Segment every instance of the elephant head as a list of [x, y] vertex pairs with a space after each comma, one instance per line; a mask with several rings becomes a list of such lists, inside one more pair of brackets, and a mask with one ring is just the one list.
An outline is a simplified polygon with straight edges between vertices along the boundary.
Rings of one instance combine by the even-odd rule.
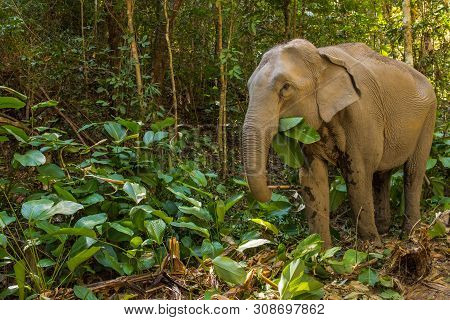
[[359, 99], [359, 92], [357, 80], [354, 76], [354, 67], [360, 63], [341, 50], [333, 51], [332, 47], [319, 49], [305, 40], [298, 39], [273, 48], [264, 55], [260, 63], [248, 81], [249, 97], [249, 104], [243, 128], [243, 148], [244, 168], [251, 192], [258, 201], [264, 202], [270, 200], [271, 192], [267, 185], [267, 175], [266, 168], [269, 149], [273, 138], [278, 130], [279, 119], [286, 117], [303, 117], [310, 126], [317, 129], [325, 122], [329, 122], [335, 114]]

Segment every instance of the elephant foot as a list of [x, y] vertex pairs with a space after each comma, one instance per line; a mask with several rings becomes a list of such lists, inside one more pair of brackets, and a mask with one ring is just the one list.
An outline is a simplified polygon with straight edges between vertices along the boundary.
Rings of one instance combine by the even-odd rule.
[[385, 221], [377, 221], [376, 224], [377, 230], [379, 234], [384, 234], [388, 233], [388, 232], [390, 228], [390, 223]]

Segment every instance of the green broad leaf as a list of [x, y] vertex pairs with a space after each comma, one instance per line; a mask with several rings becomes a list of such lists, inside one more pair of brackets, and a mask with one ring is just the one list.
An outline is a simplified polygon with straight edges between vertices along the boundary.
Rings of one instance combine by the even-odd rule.
[[169, 187], [166, 187], [167, 189], [168, 190], [178, 197], [178, 198], [186, 201], [197, 207], [202, 207], [202, 203], [201, 202], [187, 196], [180, 192], [176, 191]]
[[182, 212], [187, 214], [192, 215], [202, 220], [207, 221], [213, 221], [213, 220], [209, 211], [203, 208], [196, 207], [192, 207], [180, 206], [177, 208]]
[[130, 211], [130, 215], [132, 218], [140, 211], [142, 211], [150, 217], [152, 215], [160, 218], [169, 225], [173, 220], [173, 218], [169, 216], [164, 212], [160, 210], [157, 210], [147, 205], [139, 205], [141, 206], [136, 206], [131, 209]]
[[159, 131], [155, 133], [154, 137], [154, 141], [157, 142], [158, 142], [166, 138], [167, 136], [168, 138], [168, 132], [164, 131]]
[[323, 288], [323, 284], [315, 279], [315, 278], [305, 273], [304, 272], [302, 276], [295, 279], [291, 282], [289, 286], [289, 290], [292, 296], [292, 299], [299, 300], [318, 300], [322, 298], [324, 294]]
[[367, 259], [367, 253], [362, 252], [354, 250], [355, 249], [348, 249], [344, 254], [342, 262], [345, 269], [347, 273], [351, 273], [355, 267], [363, 262]]
[[262, 226], [266, 229], [271, 231], [272, 232], [276, 235], [278, 235], [279, 231], [273, 224], [269, 222], [258, 218], [250, 219], [250, 221], [251, 221]]
[[388, 289], [384, 291], [380, 294], [380, 297], [386, 300], [403, 300], [403, 297], [397, 292], [391, 289]]
[[225, 201], [225, 212], [226, 212], [238, 202], [245, 196], [245, 193], [243, 192], [236, 194], [232, 196]]
[[334, 247], [325, 251], [323, 255], [321, 257], [322, 260], [328, 259], [334, 257], [334, 256], [337, 252], [341, 250], [341, 247]]
[[237, 250], [238, 251], [242, 252], [247, 249], [254, 248], [267, 244], [272, 243], [270, 240], [264, 239], [254, 239], [246, 242], [238, 247]]
[[128, 120], [123, 119], [119, 118], [116, 118], [116, 121], [121, 125], [125, 127], [130, 130], [133, 134], [138, 134], [141, 128], [142, 124], [143, 123], [139, 121], [139, 122]]
[[146, 196], [147, 191], [144, 187], [136, 183], [134, 183], [126, 182], [123, 187], [123, 190], [129, 197], [131, 199], [137, 204], [143, 200]]
[[16, 262], [13, 267], [15, 276], [16, 284], [18, 285], [19, 291], [19, 299], [24, 301], [25, 297], [25, 264], [24, 260], [19, 260], [21, 261]]
[[175, 119], [171, 117], [168, 117], [163, 120], [157, 122], [151, 125], [151, 129], [154, 131], [159, 131], [175, 124]]
[[155, 141], [154, 137], [155, 135], [153, 131], [147, 131], [144, 135], [143, 137], [143, 141], [146, 146], [147, 146], [154, 142]]
[[299, 259], [295, 259], [284, 268], [278, 285], [278, 290], [280, 295], [280, 299], [285, 300], [293, 298], [292, 290], [290, 290], [290, 285], [295, 279], [299, 278], [303, 275], [305, 270], [305, 266], [303, 260]]
[[126, 137], [126, 135], [127, 131], [125, 130], [123, 126], [116, 122], [107, 122], [104, 124], [104, 128], [108, 134], [112, 137], [113, 141], [116, 143], [122, 142]]
[[8, 242], [7, 238], [4, 234], [0, 233], [0, 247], [6, 248]]
[[48, 101], [42, 102], [35, 105], [30, 108], [34, 111], [38, 109], [43, 108], [54, 107], [58, 105], [58, 102], [54, 100], [50, 100]]
[[56, 184], [54, 184], [53, 187], [54, 191], [58, 194], [58, 196], [64, 200], [70, 201], [77, 202], [77, 200], [70, 192]]
[[7, 109], [5, 108], [12, 109], [19, 109], [23, 108], [26, 104], [22, 101], [17, 98], [13, 97], [0, 97], [0, 109]]
[[130, 229], [124, 226], [119, 223], [115, 222], [111, 222], [107, 224], [112, 228], [121, 233], [126, 234], [130, 236], [133, 236], [134, 233], [133, 230]]
[[37, 266], [41, 268], [45, 268], [50, 267], [56, 265], [56, 262], [51, 259], [45, 258], [43, 259], [42, 259], [37, 262]]
[[8, 216], [6, 212], [7, 211], [0, 211], [0, 230], [4, 228], [15, 221], [16, 221], [16, 218], [11, 216]]
[[191, 179], [198, 185], [202, 187], [206, 187], [207, 185], [207, 180], [204, 174], [198, 170], [193, 170], [190, 174]]
[[216, 203], [216, 212], [217, 220], [218, 224], [220, 224], [224, 222], [225, 216], [226, 211], [224, 202], [222, 200], [218, 200]]
[[161, 219], [157, 219], [159, 220], [152, 220], [148, 221], [148, 220], [144, 222], [147, 232], [150, 238], [160, 245], [163, 241], [163, 237], [166, 227], [166, 223]]
[[29, 138], [28, 136], [23, 129], [10, 125], [5, 125], [1, 126], [7, 133], [15, 137], [19, 142], [23, 142], [24, 143], [28, 142]]
[[439, 159], [442, 164], [445, 168], [450, 168], [450, 157], [447, 157], [439, 156]]
[[104, 197], [101, 194], [95, 193], [89, 195], [84, 198], [80, 199], [80, 202], [85, 206], [90, 206], [105, 201]]
[[304, 144], [311, 144], [316, 142], [320, 140], [320, 136], [317, 131], [313, 128], [309, 126], [303, 121], [302, 123], [288, 130], [283, 132], [284, 134], [285, 135]]
[[389, 288], [393, 288], [394, 286], [393, 278], [392, 277], [388, 275], [384, 275], [384, 276], [379, 277], [379, 281], [382, 286]]
[[311, 234], [306, 238], [299, 243], [296, 248], [292, 253], [293, 254], [295, 258], [301, 258], [306, 261], [307, 260], [311, 257], [317, 254], [321, 251], [323, 241], [322, 241], [320, 236], [317, 234]]
[[140, 246], [143, 242], [143, 239], [139, 236], [135, 236], [137, 237], [133, 237], [130, 241], [130, 246], [131, 244], [132, 248], [136, 249], [140, 247]]
[[46, 199], [42, 199], [40, 200], [34, 200], [23, 203], [21, 210], [21, 213], [23, 217], [29, 220], [39, 220], [39, 217], [43, 215], [46, 211], [51, 209], [54, 203], [53, 201]]
[[4, 90], [15, 96], [22, 101], [26, 101], [28, 99], [27, 96], [11, 88], [4, 86], [0, 86], [0, 90]]
[[202, 243], [202, 245], [200, 249], [200, 252], [203, 258], [204, 258], [208, 257], [212, 259], [216, 257], [221, 254], [224, 250], [224, 248], [222, 244], [216, 241], [211, 242], [209, 239], [204, 239]]
[[282, 132], [285, 131], [286, 131], [296, 126], [302, 122], [304, 118], [300, 117], [290, 117], [288, 118], [281, 118], [279, 121], [279, 126], [278, 130]]
[[430, 170], [431, 169], [436, 165], [437, 161], [437, 159], [431, 158], [430, 157], [427, 161], [426, 166], [426, 171]]
[[[36, 223], [36, 227], [44, 231], [48, 234], [51, 234], [59, 230], [60, 229], [58, 226], [54, 225], [47, 221], [43, 220], [44, 221], [37, 221]], [[67, 236], [65, 235], [58, 235], [54, 236], [51, 236], [57, 238], [61, 243], [65, 242], [67, 240]], [[48, 236], [44, 236], [44, 238], [46, 237]]]
[[107, 215], [104, 213], [98, 213], [100, 214], [96, 214], [82, 217], [75, 223], [74, 227], [77, 228], [82, 228], [93, 229], [95, 226], [100, 225], [106, 222], [107, 220]]
[[67, 265], [69, 269], [69, 270], [73, 272], [80, 264], [84, 262], [90, 258], [99, 250], [100, 250], [100, 247], [91, 247], [87, 249], [82, 251], [67, 261]]
[[102, 250], [95, 254], [94, 258], [98, 261], [97, 262], [106, 267], [114, 270], [121, 275], [123, 275], [124, 271], [120, 263], [119, 263], [117, 255], [113, 248], [109, 245], [105, 245], [102, 249]]
[[84, 236], [89, 237], [94, 239], [96, 238], [96, 234], [93, 230], [86, 228], [81, 228], [83, 227], [79, 228], [62, 228], [54, 232], [50, 233], [51, 236], [58, 235], [65, 235]]
[[304, 158], [302, 153], [300, 144], [295, 140], [288, 137], [283, 134], [278, 133], [274, 138], [272, 142], [272, 146], [274, 150], [283, 162], [289, 166], [296, 169], [300, 168], [303, 164]]
[[377, 282], [379, 281], [377, 273], [371, 268], [370, 267], [368, 268], [364, 268], [361, 272], [358, 277], [358, 281], [364, 284], [374, 287]]
[[200, 227], [195, 224], [192, 222], [172, 222], [171, 225], [175, 227], [184, 228], [185, 228], [189, 229], [202, 236], [209, 239], [210, 235], [209, 231], [205, 228]]
[[57, 179], [61, 179], [65, 178], [65, 174], [63, 170], [58, 166], [52, 163], [48, 163], [50, 164], [45, 164], [37, 168], [37, 170], [41, 175]]
[[235, 261], [227, 257], [223, 256], [218, 256], [212, 260], [212, 262], [214, 267], [214, 271], [220, 279], [227, 282], [235, 285], [239, 285], [244, 283], [246, 279], [247, 274], [244, 268]]
[[58, 203], [38, 217], [39, 220], [44, 220], [49, 218], [57, 214], [68, 215], [72, 215], [78, 211], [84, 208], [84, 206], [75, 202], [63, 200]]
[[81, 286], [75, 285], [73, 289], [73, 291], [76, 297], [82, 300], [98, 300], [94, 293], [89, 289], [85, 287]]
[[5, 136], [0, 136], [0, 143], [4, 142], [8, 142], [9, 140], [9, 138]]
[[432, 239], [436, 238], [437, 237], [442, 237], [446, 235], [446, 227], [444, 223], [439, 220], [438, 219], [428, 231], [428, 236]]
[[14, 160], [18, 162], [23, 166], [27, 167], [28, 166], [34, 167], [35, 166], [39, 166], [45, 164], [46, 160], [46, 159], [43, 153], [37, 150], [30, 150], [23, 154], [23, 155], [16, 153], [14, 155]]

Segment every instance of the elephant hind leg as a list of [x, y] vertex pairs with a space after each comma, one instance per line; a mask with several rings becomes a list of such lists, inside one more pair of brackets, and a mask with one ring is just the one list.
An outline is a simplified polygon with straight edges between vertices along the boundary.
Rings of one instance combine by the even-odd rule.
[[425, 173], [427, 159], [428, 159], [431, 147], [433, 135], [435, 119], [435, 113], [433, 109], [428, 115], [418, 141], [416, 149], [414, 152], [404, 165], [404, 177], [405, 211], [405, 219], [403, 225], [403, 231], [408, 235], [417, 222], [420, 220], [420, 204], [422, 185]]
[[387, 171], [383, 172], [375, 172], [373, 178], [372, 184], [373, 188], [373, 195], [375, 211], [375, 220], [378, 232], [381, 234], [387, 233], [389, 229], [391, 224], [390, 199], [390, 181], [391, 171]]

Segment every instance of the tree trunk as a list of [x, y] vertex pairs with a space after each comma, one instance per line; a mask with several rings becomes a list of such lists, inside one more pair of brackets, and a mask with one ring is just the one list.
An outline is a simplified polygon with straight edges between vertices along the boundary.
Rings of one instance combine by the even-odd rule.
[[404, 52], [405, 58], [405, 63], [413, 67], [413, 55], [412, 38], [411, 15], [411, 11], [410, 0], [403, 0], [402, 6], [403, 10], [403, 23], [405, 42], [405, 48]]
[[133, 62], [135, 66], [137, 92], [139, 103], [139, 109], [141, 118], [145, 116], [145, 108], [143, 92], [143, 88], [141, 70], [136, 40], [136, 37], [134, 29], [133, 21], [134, 5], [133, 0], [126, 0], [127, 7], [128, 27], [129, 36], [131, 37], [131, 54]]
[[122, 10], [119, 10], [118, 5], [114, 0], [106, 0], [104, 4], [105, 4], [106, 13], [105, 14], [105, 21], [107, 26], [108, 36], [108, 42], [109, 48], [111, 52], [109, 56], [111, 66], [117, 71], [120, 63], [119, 56], [120, 51], [119, 48], [121, 44], [122, 29], [120, 24], [123, 18]]
[[218, 135], [219, 155], [221, 163], [222, 176], [226, 178], [227, 170], [227, 148], [226, 141], [227, 137], [226, 130], [226, 106], [227, 84], [227, 80], [225, 74], [225, 63], [222, 59], [223, 47], [223, 31], [222, 8], [221, 0], [216, 0], [217, 18], [217, 53], [219, 61], [220, 75], [220, 89], [219, 110], [218, 131]]
[[297, 38], [297, 27], [298, 5], [298, 1], [300, 0], [294, 0], [293, 6], [292, 23], [292, 38]]
[[[152, 82], [158, 84], [160, 89], [161, 95], [157, 99], [157, 104], [161, 104], [164, 96], [164, 85], [165, 73], [167, 66], [167, 61], [165, 53], [167, 52], [167, 42], [164, 35], [165, 33], [167, 20], [165, 18], [161, 18], [155, 32], [155, 38], [153, 44], [152, 72]], [[171, 35], [176, 17], [179, 10], [184, 0], [175, 0], [171, 9], [171, 12], [168, 19], [169, 31], [169, 35]], [[160, 4], [160, 0], [156, 0], [156, 11], [158, 17], [163, 10]]]
[[174, 139], [176, 140], [178, 137], [178, 111], [177, 94], [175, 80], [174, 76], [173, 63], [172, 51], [170, 39], [170, 29], [169, 18], [167, 8], [167, 0], [164, 0], [164, 14], [166, 22], [165, 36], [167, 47], [169, 62], [170, 76], [171, 80], [172, 92], [172, 106], [174, 110], [175, 125], [175, 135]]
[[289, 40], [290, 36], [290, 12], [289, 8], [291, 0], [284, 0], [283, 3], [283, 12], [284, 16], [285, 28], [284, 36], [285, 40]]

